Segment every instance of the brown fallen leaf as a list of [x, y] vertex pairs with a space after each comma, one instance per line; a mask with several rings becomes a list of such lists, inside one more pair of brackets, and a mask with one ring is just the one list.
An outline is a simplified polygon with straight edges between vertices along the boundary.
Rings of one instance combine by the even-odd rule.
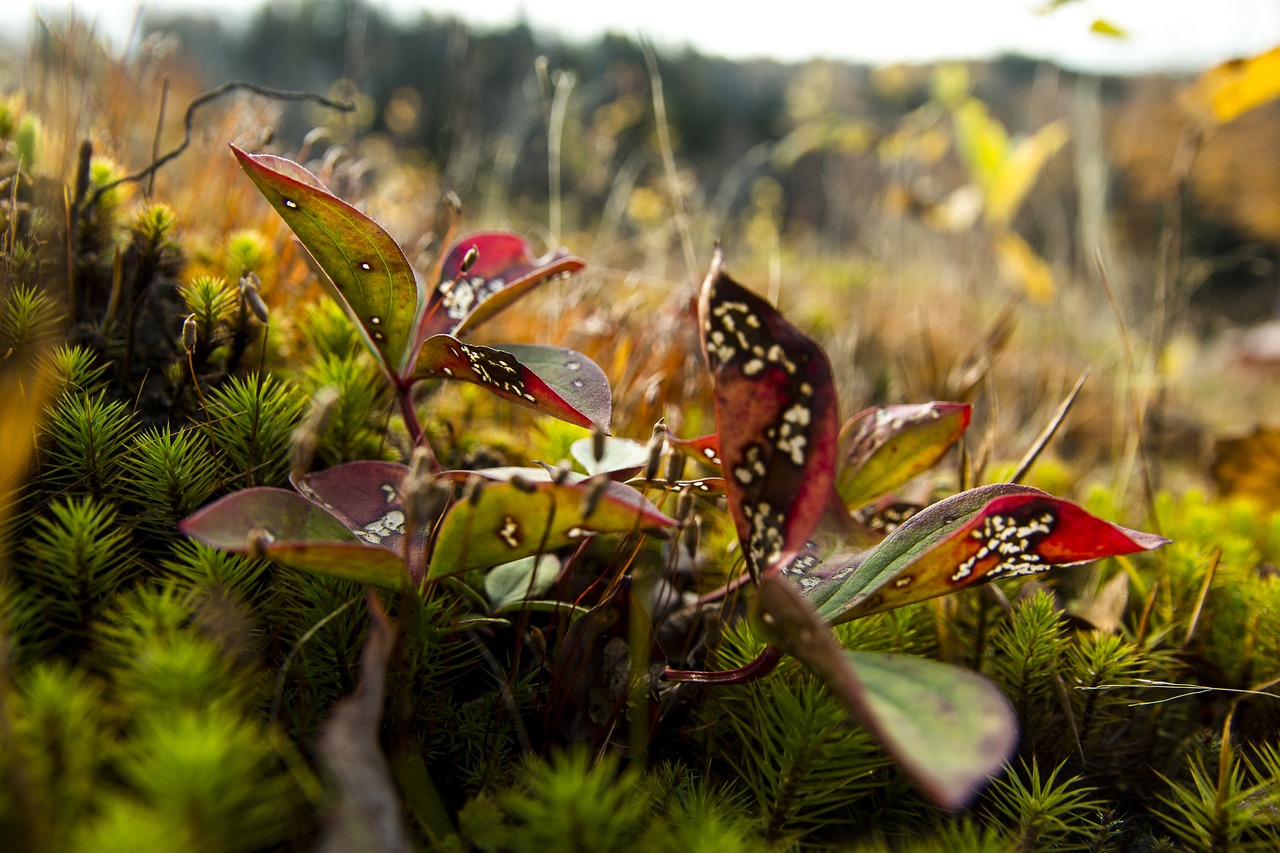
[[1219, 440], [1215, 446], [1212, 473], [1223, 495], [1251, 497], [1271, 508], [1280, 507], [1280, 429], [1260, 427], [1250, 435], [1237, 438]]
[[320, 739], [319, 750], [321, 759], [336, 787], [336, 794], [318, 849], [322, 853], [343, 853], [375, 850], [384, 853], [407, 853], [411, 850], [400, 809], [400, 799], [378, 740], [388, 662], [396, 641], [397, 631], [376, 596], [370, 592], [371, 630], [362, 655], [361, 680], [354, 692], [337, 705]]

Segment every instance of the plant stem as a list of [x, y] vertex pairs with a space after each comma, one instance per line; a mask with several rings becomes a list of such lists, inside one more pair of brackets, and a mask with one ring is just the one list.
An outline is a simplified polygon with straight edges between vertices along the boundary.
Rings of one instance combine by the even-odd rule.
[[730, 685], [750, 683], [766, 676], [777, 667], [783, 656], [782, 650], [769, 644], [756, 659], [738, 668], [718, 672], [678, 670], [667, 668], [662, 675], [664, 679], [672, 681], [719, 685]]

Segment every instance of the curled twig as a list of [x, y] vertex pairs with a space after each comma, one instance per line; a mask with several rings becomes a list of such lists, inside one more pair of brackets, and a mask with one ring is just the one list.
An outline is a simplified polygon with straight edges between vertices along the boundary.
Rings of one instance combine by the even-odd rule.
[[96, 188], [82, 209], [93, 207], [102, 194], [122, 184], [146, 179], [185, 151], [191, 141], [194, 114], [199, 108], [229, 92], [241, 90], [249, 91], [275, 100], [316, 102], [324, 106], [346, 112], [353, 112], [357, 106], [353, 103], [334, 100], [315, 93], [279, 90], [243, 81], [229, 81], [197, 96], [189, 102], [184, 115], [184, 139], [178, 146], [152, 161], [149, 165], [138, 171]]

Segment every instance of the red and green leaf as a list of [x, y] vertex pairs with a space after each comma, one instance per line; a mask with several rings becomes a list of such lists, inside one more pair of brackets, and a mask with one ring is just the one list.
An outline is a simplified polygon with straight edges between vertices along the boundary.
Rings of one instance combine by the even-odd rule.
[[[440, 476], [463, 482], [476, 474], [488, 481], [471, 500], [460, 500], [448, 511], [438, 529], [427, 577], [434, 579], [477, 568], [487, 568], [570, 545], [597, 534], [643, 532], [657, 534], [679, 526], [635, 489], [611, 480], [597, 480], [571, 475], [558, 485], [543, 468], [500, 468], [475, 471], [444, 472]], [[602, 490], [596, 501], [586, 500], [594, 488]]]
[[959, 403], [933, 402], [924, 404], [883, 406], [866, 410], [853, 417], [842, 428], [839, 440], [841, 467], [836, 480], [836, 489], [847, 508], [854, 510], [890, 493], [916, 476], [932, 468], [946, 454], [968, 427], [971, 416], [971, 405]]
[[502, 398], [577, 425], [588, 427], [595, 425], [608, 429], [611, 418], [611, 391], [603, 371], [590, 359], [576, 351], [560, 347], [529, 345], [504, 345], [501, 349], [462, 342], [452, 335], [438, 334], [428, 339], [421, 348], [412, 377], [413, 381], [431, 378], [453, 379], [477, 384]]
[[297, 568], [396, 589], [409, 577], [404, 561], [399, 554], [360, 538], [338, 517], [304, 497], [289, 490], [259, 487], [231, 494], [201, 509], [179, 524], [181, 532], [211, 547], [235, 553], [260, 553], [276, 562]]
[[1005, 578], [1026, 575], [1156, 548], [1168, 542], [1160, 536], [1127, 529], [1096, 518], [1074, 504], [1027, 487], [998, 484], [963, 492], [929, 507], [907, 520], [875, 548], [842, 561], [839, 556], [826, 560], [811, 548], [780, 570], [828, 621], [836, 623]]
[[939, 805], [952, 809], [964, 808], [1000, 768], [1016, 746], [1017, 728], [1013, 712], [999, 690], [980, 675], [950, 665], [911, 656], [844, 651], [814, 608], [784, 579], [772, 574], [763, 577], [752, 605], [753, 622], [760, 635], [814, 672], [886, 749], [904, 771]]
[[422, 286], [398, 244], [380, 225], [354, 207], [329, 192], [317, 178], [300, 165], [277, 156], [250, 154], [231, 146], [242, 167], [301, 242], [327, 278], [333, 296], [352, 320], [362, 338], [392, 379], [406, 373], [423, 300]]
[[718, 435], [730, 511], [751, 570], [758, 575], [772, 565], [799, 552], [827, 509], [834, 483], [838, 425], [837, 405], [831, 367], [824, 351], [760, 297], [733, 281], [724, 271], [719, 250], [703, 286], [699, 306], [702, 346], [713, 377]]
[[[387, 549], [396, 554], [403, 554], [406, 519], [405, 506], [401, 486], [410, 469], [403, 464], [380, 461], [355, 461], [300, 477], [293, 485], [300, 494], [323, 507], [341, 520], [361, 540]], [[421, 577], [425, 568], [426, 541], [428, 530], [418, 530], [409, 562], [411, 575]]]
[[721, 464], [719, 434], [713, 434], [691, 439], [681, 439], [668, 432], [666, 437], [669, 444], [681, 452], [705, 465], [719, 468]]
[[[441, 262], [440, 279], [429, 297], [418, 336], [419, 341], [436, 334], [461, 334], [488, 320], [534, 288], [554, 278], [571, 275], [586, 266], [583, 261], [562, 248], [536, 259], [526, 240], [517, 234], [506, 232], [484, 232], [466, 236], [454, 244]], [[474, 248], [474, 261], [463, 271], [464, 261]]]

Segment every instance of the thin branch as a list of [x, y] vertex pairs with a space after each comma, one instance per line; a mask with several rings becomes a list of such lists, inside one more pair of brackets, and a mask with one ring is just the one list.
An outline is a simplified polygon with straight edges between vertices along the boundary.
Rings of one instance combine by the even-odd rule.
[[1011, 483], [1020, 483], [1045, 447], [1055, 434], [1070, 410], [1089, 375], [1090, 371], [1086, 369], [1079, 378], [1067, 396], [1061, 404], [1052, 419], [1020, 462], [1016, 471], [1009, 481]]
[[315, 102], [327, 107], [345, 112], [354, 112], [356, 104], [333, 100], [315, 93], [280, 90], [241, 81], [230, 81], [196, 96], [189, 104], [184, 115], [184, 139], [178, 146], [156, 159], [143, 169], [96, 188], [82, 209], [94, 206], [102, 194], [122, 184], [140, 181], [147, 178], [183, 153], [190, 145], [195, 112], [208, 103], [230, 92], [244, 90], [275, 100]]

